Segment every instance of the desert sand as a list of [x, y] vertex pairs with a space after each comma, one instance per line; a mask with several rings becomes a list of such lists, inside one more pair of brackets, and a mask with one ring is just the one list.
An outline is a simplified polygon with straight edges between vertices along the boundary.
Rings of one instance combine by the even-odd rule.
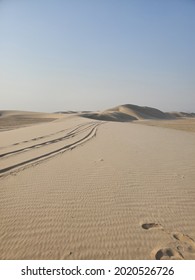
[[0, 112], [0, 259], [144, 259], [195, 259], [195, 120], [193, 115], [188, 115], [172, 113], [164, 113], [156, 109], [131, 105], [126, 105], [100, 112], [89, 112], [49, 114], [28, 112], [6, 111]]

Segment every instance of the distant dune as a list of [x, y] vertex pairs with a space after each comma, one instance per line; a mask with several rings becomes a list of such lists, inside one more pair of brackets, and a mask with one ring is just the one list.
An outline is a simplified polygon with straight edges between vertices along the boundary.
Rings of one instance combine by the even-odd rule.
[[171, 113], [167, 113], [171, 116], [177, 118], [194, 118], [195, 117], [195, 113], [191, 113], [181, 112], [169, 112]]
[[155, 119], [166, 120], [179, 118], [184, 117], [195, 117], [195, 113], [189, 114], [190, 113], [177, 112], [169, 113], [161, 111], [155, 108], [149, 107], [143, 107], [135, 105], [129, 104], [124, 104], [126, 105], [121, 105], [101, 112], [97, 112], [81, 113], [80, 116], [98, 120], [110, 121], [127, 122], [137, 120], [144, 120]]
[[25, 126], [36, 124], [38, 123], [49, 122], [53, 121], [59, 118], [60, 118], [60, 114], [43, 113], [35, 112], [22, 111], [12, 110], [3, 110], [1, 111], [0, 112], [0, 130], [4, 130], [13, 129]]
[[135, 120], [137, 120], [138, 119], [129, 114], [124, 113], [119, 111], [110, 111], [106, 110], [108, 111], [93, 113], [83, 113], [79, 116], [81, 116], [93, 119], [99, 120], [110, 121], [127, 122]]
[[[155, 108], [130, 104], [124, 104], [126, 105], [121, 105], [102, 111], [71, 111], [73, 110], [65, 111], [60, 111], [52, 113], [34, 112], [25, 111], [9, 110], [0, 110], [0, 130], [8, 130], [35, 124], [54, 121], [60, 118], [71, 118], [77, 116], [97, 120], [119, 122], [145, 121], [166, 120], [179, 120], [189, 118], [195, 118], [195, 113], [177, 112], [164, 112], [160, 110]], [[194, 125], [192, 130], [194, 131]]]

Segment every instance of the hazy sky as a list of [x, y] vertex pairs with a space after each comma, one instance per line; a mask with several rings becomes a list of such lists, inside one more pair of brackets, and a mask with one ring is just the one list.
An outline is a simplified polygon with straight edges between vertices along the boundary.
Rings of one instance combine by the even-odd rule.
[[167, 111], [177, 110], [195, 112], [195, 0], [32, 0], [0, 0], [0, 110], [9, 109], [41, 111], [80, 110], [100, 110], [122, 104], [133, 104], [151, 106]]

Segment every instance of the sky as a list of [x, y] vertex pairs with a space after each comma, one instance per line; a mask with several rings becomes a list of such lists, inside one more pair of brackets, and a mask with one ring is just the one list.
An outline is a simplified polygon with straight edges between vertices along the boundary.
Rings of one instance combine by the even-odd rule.
[[74, 110], [102, 110], [123, 104], [132, 104], [155, 107], [164, 111], [178, 111], [195, 112], [195, 0], [38, 0], [0, 0], [0, 110], [25, 110], [47, 112]]

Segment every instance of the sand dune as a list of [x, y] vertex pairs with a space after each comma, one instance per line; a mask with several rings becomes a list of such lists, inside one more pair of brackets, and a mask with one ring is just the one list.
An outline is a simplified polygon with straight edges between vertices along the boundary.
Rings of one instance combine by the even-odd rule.
[[179, 118], [194, 118], [195, 117], [195, 113], [191, 113], [181, 112], [168, 112], [170, 113], [166, 113], [174, 117]]
[[[175, 124], [179, 119], [171, 120], [163, 119], [164, 115], [160, 112], [148, 109], [143, 110], [130, 106], [125, 106], [119, 110], [109, 110], [103, 113], [106, 121], [80, 117], [80, 113], [38, 115], [37, 113], [18, 112], [20, 117], [15, 113], [1, 111], [1, 116], [4, 120], [4, 131], [0, 131], [0, 217], [1, 221], [0, 234], [0, 259], [159, 259], [195, 259], [195, 175], [194, 171], [195, 163], [195, 133], [190, 129], [183, 131], [181, 126]], [[140, 120], [135, 122], [123, 122], [127, 115], [134, 109], [134, 118], [139, 116]], [[33, 119], [33, 123], [23, 125], [22, 114], [25, 118], [30, 115]], [[171, 128], [177, 125], [177, 130], [158, 126], [158, 123], [171, 123]], [[17, 125], [12, 125], [8, 116], [13, 115], [17, 118]], [[142, 118], [156, 115], [163, 120], [147, 120]], [[192, 119], [182, 118], [183, 126]], [[118, 120], [122, 118], [121, 122], [113, 122], [114, 116]], [[191, 123], [190, 127], [194, 127], [195, 123]], [[151, 122], [152, 126], [144, 124]], [[114, 111], [120, 113], [115, 116]], [[108, 121], [109, 113], [111, 122]], [[44, 119], [50, 119], [44, 123]]]
[[116, 111], [104, 111], [106, 112], [94, 113], [82, 113], [81, 116], [89, 118], [98, 120], [111, 121], [126, 122], [136, 120], [136, 118], [128, 114], [122, 112]]
[[143, 107], [135, 105], [129, 104], [125, 104], [127, 105], [123, 105], [115, 107], [111, 109], [106, 110], [102, 112], [93, 113], [81, 114], [82, 116], [94, 119], [104, 120], [111, 121], [127, 122], [129, 121], [147, 119], [172, 119], [176, 117], [176, 116], [170, 113], [165, 113], [157, 109], [149, 107]]
[[8, 130], [18, 128], [23, 126], [27, 126], [31, 124], [35, 124], [45, 122], [49, 122], [57, 119], [61, 117], [60, 116], [59, 114], [39, 113], [34, 112], [14, 111], [0, 111], [0, 131], [4, 130]]
[[93, 119], [108, 121], [128, 122], [138, 120], [152, 120], [150, 119], [167, 120], [181, 118], [193, 118], [195, 117], [195, 113], [173, 112], [163, 112], [155, 108], [149, 107], [145, 107], [129, 104], [125, 104], [127, 105], [122, 105], [100, 112], [89, 112], [85, 113], [85, 112], [80, 113], [80, 117], [81, 116]]
[[114, 108], [112, 109], [107, 110], [108, 112], [111, 111], [115, 111], [122, 112], [126, 114], [130, 115], [136, 118], [137, 119], [166, 119], [170, 118], [168, 114], [161, 111], [157, 109], [150, 107], [143, 107], [135, 105], [129, 104], [125, 104], [127, 105], [122, 105]]

